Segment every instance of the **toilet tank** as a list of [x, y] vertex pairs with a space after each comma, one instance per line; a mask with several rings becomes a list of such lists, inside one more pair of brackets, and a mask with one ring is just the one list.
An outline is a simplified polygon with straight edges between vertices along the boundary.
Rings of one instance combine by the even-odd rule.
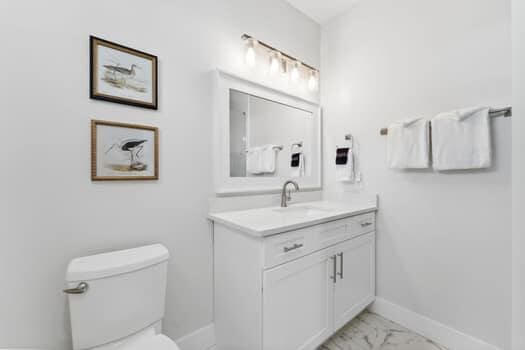
[[137, 248], [78, 258], [71, 261], [67, 270], [66, 280], [69, 288], [75, 288], [82, 282], [88, 283], [88, 290], [81, 294], [68, 294], [73, 344], [74, 349], [89, 349], [123, 339], [149, 327], [160, 321], [164, 317], [167, 276], [167, 264], [169, 257], [169, 251], [162, 245], [157, 244]]

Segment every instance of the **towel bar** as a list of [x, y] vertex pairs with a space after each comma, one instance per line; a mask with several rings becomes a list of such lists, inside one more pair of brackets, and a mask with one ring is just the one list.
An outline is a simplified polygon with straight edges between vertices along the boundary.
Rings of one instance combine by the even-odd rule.
[[[273, 148], [278, 151], [282, 151], [283, 150], [283, 146], [281, 145], [279, 146], [274, 146]], [[245, 153], [248, 153], [248, 150], [245, 150]]]
[[[496, 109], [491, 109], [490, 112], [490, 116], [495, 118], [498, 117], [511, 117], [512, 115], [512, 107], [506, 107], [508, 108]], [[388, 135], [388, 128], [383, 128], [381, 129], [380, 130], [380, 135]]]

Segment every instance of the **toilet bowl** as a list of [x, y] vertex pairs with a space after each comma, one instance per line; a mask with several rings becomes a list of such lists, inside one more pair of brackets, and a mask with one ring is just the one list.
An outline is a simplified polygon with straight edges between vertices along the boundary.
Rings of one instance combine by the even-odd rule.
[[167, 264], [169, 257], [169, 252], [163, 245], [158, 244], [78, 258], [71, 261], [66, 273], [67, 288], [63, 291], [68, 295], [73, 345], [73, 350], [180, 350], [173, 340], [161, 333], [161, 326], [164, 315], [166, 286], [167, 282]]
[[158, 350], [179, 350], [179, 347], [169, 338], [164, 335], [160, 334], [146, 339], [133, 345], [126, 347], [126, 350], [143, 350], [147, 349]]
[[97, 350], [144, 350], [148, 349], [157, 350], [180, 350], [176, 343], [168, 337], [159, 333], [152, 327], [149, 328], [136, 334], [114, 342], [94, 348]]

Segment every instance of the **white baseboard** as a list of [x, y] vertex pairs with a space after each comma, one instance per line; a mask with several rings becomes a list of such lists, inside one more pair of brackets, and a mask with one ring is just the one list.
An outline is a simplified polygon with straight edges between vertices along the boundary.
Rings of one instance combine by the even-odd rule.
[[[425, 316], [419, 314], [381, 298], [376, 298], [375, 302], [369, 307], [369, 310], [397, 323], [444, 346], [450, 350], [500, 350], [502, 349], [447, 326], [440, 323]], [[215, 345], [215, 334], [214, 325], [210, 324], [175, 341], [181, 350], [216, 350]]]
[[187, 335], [181, 338], [176, 341], [181, 350], [209, 350], [215, 346], [215, 334], [214, 325], [210, 324]]
[[440, 323], [425, 316], [421, 315], [381, 298], [376, 298], [376, 300], [369, 308], [369, 310], [401, 325], [451, 350], [502, 350], [497, 347], [447, 326]]

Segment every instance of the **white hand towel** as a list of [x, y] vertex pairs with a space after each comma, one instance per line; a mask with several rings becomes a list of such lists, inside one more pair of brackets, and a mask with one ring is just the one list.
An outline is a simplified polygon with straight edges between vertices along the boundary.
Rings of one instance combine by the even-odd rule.
[[404, 121], [396, 122], [390, 125], [388, 129], [387, 144], [387, 163], [390, 168], [395, 169], [423, 169], [429, 167], [429, 134], [428, 121], [423, 118], [414, 118]]
[[348, 182], [353, 183], [355, 180], [355, 159], [354, 154], [352, 149], [350, 147], [347, 154], [347, 160], [346, 164], [336, 164], [336, 180], [340, 182]]
[[262, 173], [268, 174], [272, 174], [275, 173], [276, 169], [277, 147], [278, 146], [272, 145], [266, 145], [261, 147], [261, 167]]
[[262, 169], [261, 165], [262, 157], [262, 151], [261, 147], [253, 147], [246, 150], [246, 169], [248, 173], [256, 175], [261, 174], [262, 174]]
[[296, 167], [291, 167], [291, 177], [303, 177], [305, 174], [305, 160], [304, 153], [302, 152], [297, 152], [295, 153], [299, 153], [299, 165]]
[[485, 168], [492, 166], [492, 152], [490, 122], [490, 108], [486, 107], [475, 107], [440, 114], [432, 120], [433, 165], [434, 169], [439, 170], [478, 169]]

